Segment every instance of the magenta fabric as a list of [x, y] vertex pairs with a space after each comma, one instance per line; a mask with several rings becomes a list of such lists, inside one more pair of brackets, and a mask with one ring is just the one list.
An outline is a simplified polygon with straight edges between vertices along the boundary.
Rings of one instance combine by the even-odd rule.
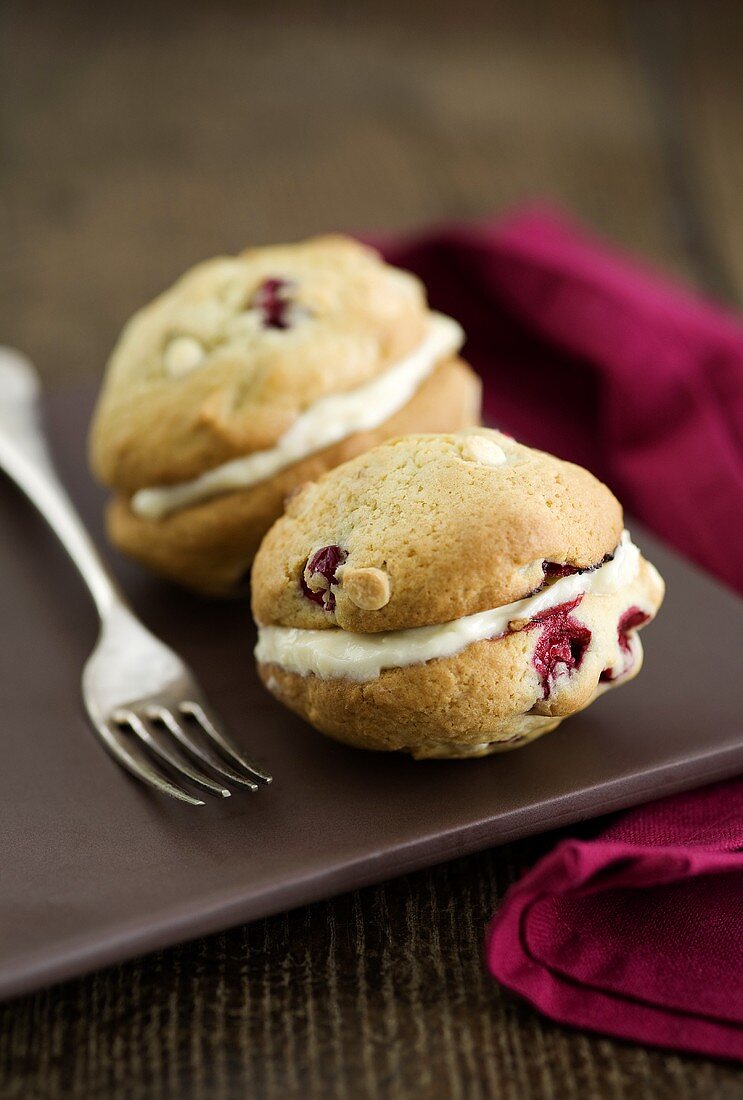
[[[381, 245], [388, 259], [417, 272], [427, 283], [433, 305], [460, 319], [468, 334], [465, 353], [484, 379], [486, 418], [521, 439], [588, 466], [611, 485], [626, 506], [665, 539], [743, 593], [743, 325], [729, 313], [661, 280], [595, 241], [560, 216], [534, 208], [507, 220], [443, 228], [410, 240]], [[743, 779], [676, 796], [623, 814], [597, 838], [563, 841], [510, 889], [486, 936], [486, 958], [494, 977], [560, 1022], [652, 1044], [743, 1060]]]
[[734, 850], [743, 847], [743, 782], [738, 780], [679, 795], [626, 813], [595, 840], [565, 840], [509, 890], [486, 935], [486, 959], [492, 974], [547, 1015], [562, 1022], [642, 1042], [728, 1058], [743, 1059], [743, 854]]

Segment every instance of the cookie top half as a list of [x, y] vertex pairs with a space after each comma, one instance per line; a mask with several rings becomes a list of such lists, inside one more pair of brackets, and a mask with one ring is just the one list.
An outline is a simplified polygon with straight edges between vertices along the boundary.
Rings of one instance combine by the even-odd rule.
[[92, 428], [91, 454], [94, 470], [103, 482], [125, 493], [150, 485], [181, 482], [232, 458], [272, 447], [308, 406], [322, 398], [364, 385], [413, 351], [425, 337], [430, 318], [424, 289], [418, 278], [385, 264], [374, 250], [342, 236], [322, 236], [299, 244], [250, 249], [234, 257], [216, 258], [196, 266], [128, 322], [112, 355]]
[[336, 627], [362, 633], [403, 629], [446, 622], [522, 599], [566, 566], [584, 570], [599, 564], [617, 548], [623, 527], [622, 508], [610, 490], [585, 469], [520, 444], [500, 432], [478, 427], [458, 434], [412, 435], [394, 439], [348, 462], [298, 491], [264, 540], [254, 563], [252, 578], [254, 616], [259, 624], [315, 629]]

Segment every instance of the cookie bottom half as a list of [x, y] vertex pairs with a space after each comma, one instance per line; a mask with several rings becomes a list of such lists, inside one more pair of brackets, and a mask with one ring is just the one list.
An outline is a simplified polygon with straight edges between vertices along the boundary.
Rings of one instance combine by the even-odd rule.
[[[653, 617], [663, 597], [653, 570], [643, 561], [637, 581], [614, 595], [585, 596], [566, 619], [565, 609], [556, 608], [553, 615], [520, 630], [470, 644], [452, 656], [385, 670], [375, 679], [364, 681], [303, 675], [274, 664], [259, 664], [259, 673], [266, 687], [278, 700], [323, 733], [355, 747], [386, 751], [405, 751], [417, 758], [470, 757], [520, 747], [558, 726], [563, 719], [586, 708], [606, 690], [630, 681], [642, 668], [643, 650], [636, 630]], [[565, 650], [565, 628], [572, 632], [570, 649]], [[556, 641], [549, 634], [557, 628], [560, 633]]]
[[282, 513], [286, 497], [293, 489], [393, 436], [414, 432], [449, 432], [480, 423], [481, 381], [460, 358], [441, 363], [404, 407], [374, 430], [355, 434], [286, 468], [274, 477], [249, 488], [225, 494], [159, 519], [148, 519], [133, 512], [126, 497], [115, 498], [108, 508], [107, 523], [109, 538], [120, 550], [154, 571], [206, 595], [232, 595], [244, 589], [252, 561], [264, 535]]

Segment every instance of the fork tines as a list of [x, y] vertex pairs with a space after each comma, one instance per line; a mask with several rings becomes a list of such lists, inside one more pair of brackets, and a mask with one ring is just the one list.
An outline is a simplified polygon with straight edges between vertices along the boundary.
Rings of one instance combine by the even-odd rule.
[[138, 777], [163, 792], [194, 805], [204, 805], [203, 800], [192, 795], [174, 780], [182, 781], [216, 797], [230, 797], [228, 784], [253, 791], [271, 782], [271, 776], [243, 753], [222, 733], [218, 722], [205, 703], [187, 700], [168, 708], [160, 700], [146, 701], [118, 708], [111, 714], [111, 720], [100, 730], [109, 748], [120, 762]]

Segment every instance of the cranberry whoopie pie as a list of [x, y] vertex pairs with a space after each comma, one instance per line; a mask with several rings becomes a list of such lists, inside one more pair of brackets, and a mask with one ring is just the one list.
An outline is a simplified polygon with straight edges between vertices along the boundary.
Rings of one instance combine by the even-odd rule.
[[474, 429], [454, 434], [417, 434], [391, 440], [333, 470], [297, 493], [261, 545], [253, 568], [253, 610], [259, 632], [256, 656], [262, 681], [276, 697], [327, 735], [361, 748], [406, 751], [419, 758], [481, 755], [525, 744], [639, 672], [643, 660], [638, 630], [655, 616], [664, 595], [664, 582], [624, 530], [621, 506], [609, 490], [586, 470], [525, 446], [494, 430]]
[[464, 335], [456, 321], [428, 309], [424, 287], [415, 277], [385, 264], [373, 250], [344, 237], [328, 236], [293, 245], [259, 248], [201, 263], [130, 320], [111, 358], [91, 430], [92, 469], [115, 494], [108, 515], [110, 537], [121, 549], [161, 573], [203, 592], [223, 594], [242, 586], [259, 543], [294, 488], [401, 431], [452, 431], [479, 420], [480, 386], [476, 376], [458, 356]]

